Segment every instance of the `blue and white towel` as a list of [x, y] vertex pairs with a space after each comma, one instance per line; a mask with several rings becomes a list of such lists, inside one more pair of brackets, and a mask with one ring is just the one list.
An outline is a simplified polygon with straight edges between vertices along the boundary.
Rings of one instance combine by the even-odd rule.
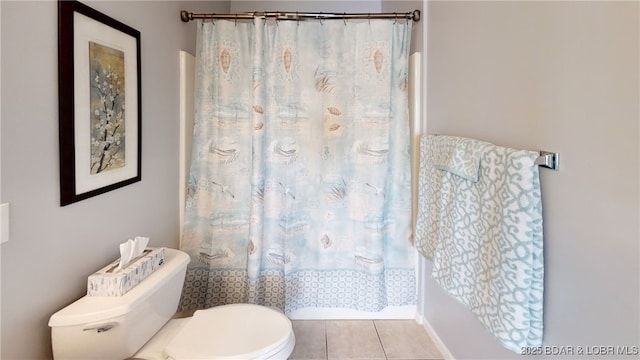
[[493, 335], [507, 348], [520, 353], [523, 346], [541, 346], [543, 331], [543, 239], [542, 212], [538, 168], [534, 163], [538, 156], [535, 152], [510, 149], [477, 140], [448, 136], [429, 136], [421, 137], [418, 215], [416, 233], [416, 245], [420, 253], [433, 261], [432, 278], [452, 296], [466, 306]]

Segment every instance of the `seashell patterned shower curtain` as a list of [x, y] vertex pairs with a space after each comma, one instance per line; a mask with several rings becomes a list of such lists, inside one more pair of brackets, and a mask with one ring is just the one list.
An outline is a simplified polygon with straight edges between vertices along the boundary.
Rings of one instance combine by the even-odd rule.
[[411, 22], [390, 20], [278, 22], [256, 18], [253, 22], [217, 20], [199, 21], [196, 61], [196, 119], [182, 245], [192, 260], [188, 268], [180, 309], [185, 310], [234, 303], [253, 303], [277, 307], [287, 312], [309, 307], [347, 308], [365, 311], [379, 311], [386, 307], [416, 304], [414, 263], [415, 253], [411, 243], [411, 183], [408, 96], [408, 59]]

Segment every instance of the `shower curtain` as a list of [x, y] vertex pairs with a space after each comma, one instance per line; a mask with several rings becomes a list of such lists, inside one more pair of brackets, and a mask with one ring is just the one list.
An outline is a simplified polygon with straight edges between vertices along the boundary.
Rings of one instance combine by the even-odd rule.
[[277, 307], [287, 312], [308, 307], [350, 308], [365, 311], [379, 311], [386, 307], [416, 304], [414, 265], [416, 255], [411, 242], [411, 182], [408, 101], [408, 59], [411, 22], [405, 20], [323, 21], [279, 21], [257, 18], [250, 22], [228, 20], [199, 21], [196, 60], [196, 115], [191, 166], [181, 248], [191, 255], [180, 309], [206, 308], [229, 303], [252, 303]]

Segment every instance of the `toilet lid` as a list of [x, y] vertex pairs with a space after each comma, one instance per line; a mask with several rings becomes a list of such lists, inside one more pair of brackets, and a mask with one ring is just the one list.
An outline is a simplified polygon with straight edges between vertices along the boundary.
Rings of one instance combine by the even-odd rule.
[[172, 340], [165, 349], [166, 354], [172, 359], [210, 359], [214, 358], [241, 359], [264, 358], [268, 354], [274, 353], [287, 344], [292, 332], [291, 322], [285, 315], [274, 309], [262, 306], [249, 304], [232, 304], [196, 311], [191, 319]]

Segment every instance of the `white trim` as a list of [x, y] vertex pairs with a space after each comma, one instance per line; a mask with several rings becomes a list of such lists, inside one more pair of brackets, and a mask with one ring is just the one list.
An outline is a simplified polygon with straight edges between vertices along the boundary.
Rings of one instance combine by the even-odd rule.
[[395, 320], [400, 319], [415, 319], [417, 316], [415, 304], [405, 306], [390, 306], [378, 312], [369, 312], [343, 308], [305, 308], [299, 309], [287, 314], [290, 319], [295, 320], [364, 320], [374, 320], [391, 319]]
[[190, 167], [192, 141], [194, 122], [194, 105], [195, 57], [189, 53], [184, 51], [179, 51], [180, 61], [180, 106], [179, 145], [179, 242], [181, 245], [186, 198]]
[[444, 360], [455, 360], [452, 354], [441, 339], [437, 334], [435, 330], [424, 316], [417, 316], [416, 321], [421, 324], [432, 340], [438, 349]]
[[[426, 259], [416, 251], [418, 255], [417, 268], [417, 275], [416, 275], [418, 283], [417, 291], [418, 291], [417, 301], [416, 318], [418, 320], [425, 316], [424, 313], [427, 307], [425, 296], [426, 290], [425, 284], [428, 276], [426, 264]], [[421, 321], [418, 322], [422, 323]]]
[[421, 87], [422, 85], [422, 74], [421, 70], [422, 64], [421, 52], [415, 52], [409, 56], [409, 101], [411, 145], [412, 151], [411, 157], [412, 189], [412, 233], [415, 235], [418, 204], [418, 181], [419, 159], [419, 136], [421, 131], [422, 119], [421, 121], [422, 107]]
[[416, 81], [416, 79], [422, 80], [422, 52], [415, 52], [409, 56], [409, 105], [410, 113], [411, 133], [416, 135], [421, 133], [422, 129], [422, 102], [423, 100], [421, 94], [422, 81]]
[[423, 45], [422, 54], [423, 52], [422, 61], [422, 93], [421, 91], [422, 99], [422, 115], [420, 127], [420, 134], [426, 133], [427, 129], [427, 108], [428, 104], [427, 99], [428, 88], [427, 83], [428, 69], [427, 65], [428, 65], [428, 9], [428, 0], [423, 0], [423, 8], [421, 17], [421, 21], [423, 24]]
[[[428, 321], [424, 313], [428, 305], [425, 296], [425, 284], [429, 275], [427, 272], [426, 259], [421, 256], [418, 262], [418, 273], [417, 275], [419, 283], [418, 290], [418, 301], [416, 319], [417, 322], [422, 325], [425, 330], [429, 335], [445, 360], [455, 360], [453, 355]], [[423, 28], [422, 71], [422, 107], [421, 120], [418, 134], [424, 134], [427, 132], [428, 80], [427, 82], [428, 70], [428, 18], [429, 0], [423, 0], [423, 7], [421, 19]]]

